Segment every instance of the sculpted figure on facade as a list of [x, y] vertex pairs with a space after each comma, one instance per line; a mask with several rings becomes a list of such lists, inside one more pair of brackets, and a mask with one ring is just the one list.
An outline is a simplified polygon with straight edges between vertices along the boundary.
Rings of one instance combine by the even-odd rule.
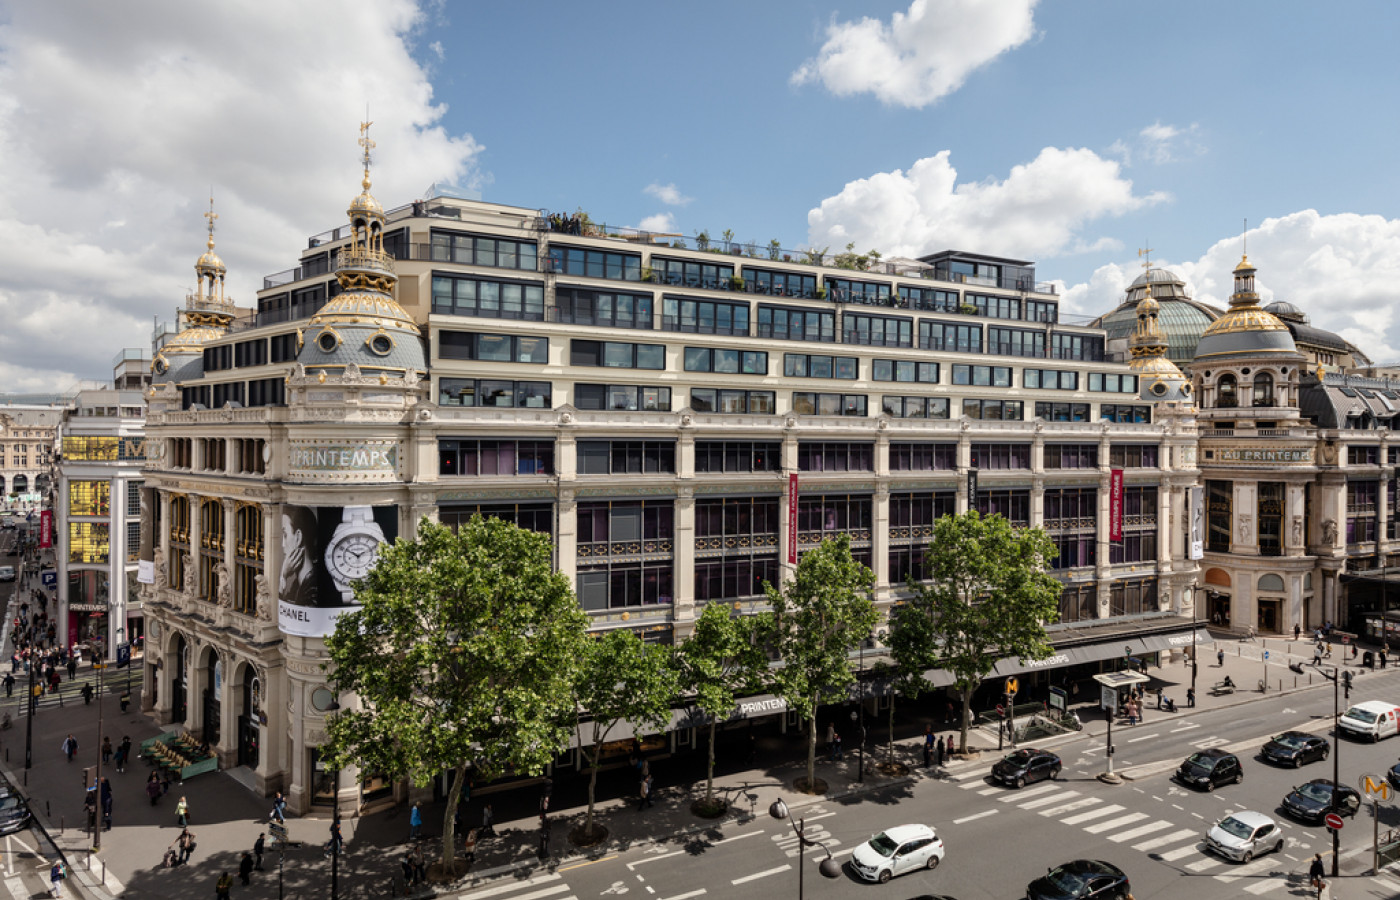
[[197, 594], [198, 571], [195, 567], [193, 554], [187, 552], [182, 554], [183, 584], [182, 595], [187, 600], [193, 600]]
[[1335, 520], [1329, 518], [1324, 520], [1322, 524], [1323, 539], [1325, 544], [1329, 546], [1334, 546], [1338, 535], [1337, 524]]
[[255, 577], [256, 617], [263, 620], [271, 620], [271, 612], [270, 599], [267, 578], [260, 572]]
[[219, 607], [227, 609], [232, 608], [233, 602], [233, 591], [232, 580], [226, 563], [219, 563], [216, 569], [217, 588], [216, 601]]
[[1239, 541], [1241, 544], [1248, 543], [1250, 539], [1250, 520], [1248, 516], [1241, 516], [1238, 522]]
[[160, 547], [156, 547], [154, 551], [153, 558], [155, 578], [155, 587], [160, 588], [168, 585], [167, 574], [167, 565], [164, 552]]
[[1301, 546], [1303, 542], [1304, 522], [1302, 515], [1295, 515], [1292, 520], [1292, 544], [1295, 546]]

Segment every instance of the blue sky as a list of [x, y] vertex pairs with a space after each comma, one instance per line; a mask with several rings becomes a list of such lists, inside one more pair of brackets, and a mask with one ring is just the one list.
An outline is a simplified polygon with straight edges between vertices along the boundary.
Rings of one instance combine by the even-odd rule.
[[1197, 298], [1224, 303], [1245, 220], [1265, 296], [1296, 302], [1317, 324], [1348, 336], [1380, 363], [1400, 362], [1400, 214], [1393, 37], [1400, 32], [1400, 6], [1384, 3], [1176, 2], [1171, 4], [949, 0], [862, 3], [428, 3], [392, 0], [370, 4], [252, 0], [213, 6], [136, 1], [119, 9], [97, 1], [75, 5], [0, 3], [0, 267], [0, 390], [40, 389], [107, 374], [115, 350], [147, 343], [152, 318], [169, 319], [191, 285], [211, 187], [232, 294], [250, 304], [263, 275], [292, 266], [306, 235], [337, 225], [357, 185], [355, 133], [367, 105], [377, 141], [374, 194], [389, 207], [408, 202], [436, 182], [472, 186], [488, 201], [569, 211], [579, 207], [609, 224], [735, 233], [738, 240], [916, 255], [951, 248], [1036, 260], [1040, 279], [1060, 281], [1068, 310], [1095, 314], [1113, 306], [1137, 271], [1139, 246], [1185, 277]]

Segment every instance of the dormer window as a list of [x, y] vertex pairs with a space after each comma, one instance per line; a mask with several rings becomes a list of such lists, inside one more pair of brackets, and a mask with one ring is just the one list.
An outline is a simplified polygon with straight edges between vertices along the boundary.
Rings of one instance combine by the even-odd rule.
[[1226, 374], [1220, 377], [1217, 383], [1217, 408], [1234, 408], [1238, 406], [1237, 382], [1235, 376]]

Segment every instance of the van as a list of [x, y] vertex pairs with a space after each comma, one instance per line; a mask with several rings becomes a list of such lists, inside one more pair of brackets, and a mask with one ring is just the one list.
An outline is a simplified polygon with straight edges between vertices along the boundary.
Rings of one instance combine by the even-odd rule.
[[1397, 733], [1400, 728], [1400, 706], [1382, 701], [1366, 701], [1353, 706], [1342, 715], [1339, 723], [1341, 730], [1355, 737], [1366, 737], [1374, 742]]

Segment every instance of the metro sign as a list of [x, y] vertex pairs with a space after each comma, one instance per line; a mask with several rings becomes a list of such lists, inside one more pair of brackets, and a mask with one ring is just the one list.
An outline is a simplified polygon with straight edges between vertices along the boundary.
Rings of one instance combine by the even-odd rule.
[[1391, 798], [1391, 786], [1385, 779], [1369, 774], [1363, 774], [1359, 780], [1358, 785], [1362, 793], [1374, 802], [1388, 802]]

